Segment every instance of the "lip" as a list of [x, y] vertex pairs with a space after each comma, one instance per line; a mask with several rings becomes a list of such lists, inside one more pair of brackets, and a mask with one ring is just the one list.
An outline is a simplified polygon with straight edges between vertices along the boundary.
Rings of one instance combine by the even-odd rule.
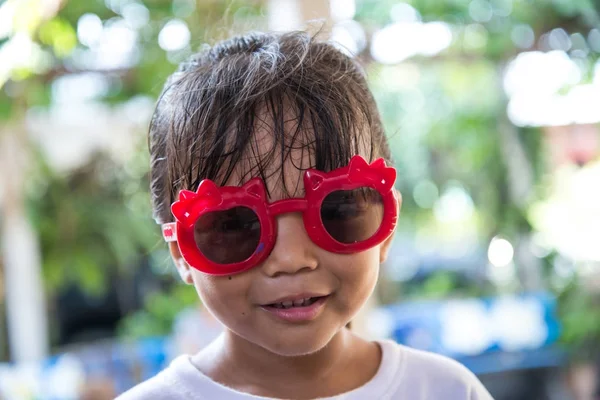
[[[329, 295], [321, 296], [316, 296], [297, 297], [287, 297], [282, 301], [289, 301], [295, 299], [297, 300], [310, 297], [320, 297], [315, 302], [308, 306], [300, 307], [294, 307], [286, 309], [282, 308], [277, 308], [267, 305], [260, 306], [262, 309], [279, 319], [293, 323], [305, 322], [313, 320], [321, 313], [330, 296]], [[281, 302], [280, 300], [273, 303]]]
[[261, 304], [262, 307], [268, 306], [272, 304], [281, 303], [287, 301], [296, 301], [308, 298], [321, 297], [327, 297], [330, 293], [305, 292], [303, 293], [281, 297], [269, 302]]

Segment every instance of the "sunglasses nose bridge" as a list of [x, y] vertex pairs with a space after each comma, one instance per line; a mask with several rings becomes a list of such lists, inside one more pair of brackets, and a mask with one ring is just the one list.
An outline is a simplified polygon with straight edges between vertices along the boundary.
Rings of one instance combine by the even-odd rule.
[[287, 199], [279, 200], [267, 206], [270, 216], [274, 217], [281, 214], [295, 212], [304, 212], [308, 207], [307, 199], [297, 198]]

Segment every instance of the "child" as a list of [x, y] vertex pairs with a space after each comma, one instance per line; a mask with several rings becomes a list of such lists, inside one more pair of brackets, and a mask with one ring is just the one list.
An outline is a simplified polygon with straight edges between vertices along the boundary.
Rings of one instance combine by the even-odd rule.
[[390, 164], [390, 153], [376, 106], [361, 70], [354, 61], [329, 44], [318, 41], [303, 32], [277, 34], [253, 33], [227, 40], [192, 57], [168, 81], [159, 100], [149, 131], [153, 207], [183, 282], [194, 286], [204, 306], [225, 326], [225, 333], [197, 355], [178, 357], [165, 371], [121, 396], [121, 400], [138, 399], [367, 399], [445, 399], [486, 400], [492, 398], [472, 372], [448, 358], [411, 349], [390, 341], [369, 342], [353, 334], [347, 326], [374, 290], [381, 264], [387, 256], [401, 203], [401, 196], [393, 189], [396, 173]]

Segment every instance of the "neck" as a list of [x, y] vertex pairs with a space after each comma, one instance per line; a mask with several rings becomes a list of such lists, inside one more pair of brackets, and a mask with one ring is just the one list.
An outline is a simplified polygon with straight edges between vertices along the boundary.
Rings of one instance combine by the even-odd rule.
[[291, 392], [297, 397], [313, 398], [330, 396], [351, 390], [365, 383], [373, 377], [379, 365], [381, 356], [377, 345], [362, 340], [346, 329], [341, 329], [323, 349], [308, 355], [292, 357], [275, 354], [230, 332], [226, 332], [221, 338], [195, 358], [194, 362], [199, 369], [213, 380], [240, 391], [268, 397], [289, 397]]

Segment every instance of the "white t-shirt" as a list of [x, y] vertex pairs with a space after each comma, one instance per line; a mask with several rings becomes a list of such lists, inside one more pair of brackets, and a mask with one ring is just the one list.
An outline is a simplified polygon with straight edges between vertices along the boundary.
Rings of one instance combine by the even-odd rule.
[[[382, 360], [377, 373], [371, 380], [361, 387], [339, 395], [326, 398], [328, 400], [390, 400], [394, 399], [411, 400], [493, 400], [490, 394], [472, 372], [454, 360], [432, 353], [416, 350], [387, 340], [379, 342], [382, 350]], [[170, 366], [153, 378], [137, 386], [120, 396], [116, 400], [139, 400], [143, 399], [162, 400], [196, 399], [201, 400], [274, 400], [270, 398], [256, 396], [234, 390], [218, 383], [203, 374], [193, 365], [189, 356], [181, 356], [172, 361]]]

